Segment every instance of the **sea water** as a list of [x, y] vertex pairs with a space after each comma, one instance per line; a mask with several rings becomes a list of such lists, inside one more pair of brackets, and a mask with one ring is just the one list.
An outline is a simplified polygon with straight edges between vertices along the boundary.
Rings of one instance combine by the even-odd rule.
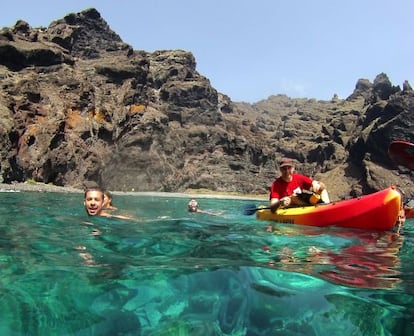
[[200, 207], [219, 216], [187, 212], [188, 198], [165, 195], [114, 195], [114, 203], [119, 209], [116, 213], [132, 216], [135, 220], [124, 220], [87, 216], [83, 206], [82, 194], [23, 192], [0, 192], [0, 335], [223, 335], [414, 335], [414, 221], [408, 220], [400, 233], [313, 227], [265, 222], [243, 214], [243, 208], [253, 200], [198, 197]]

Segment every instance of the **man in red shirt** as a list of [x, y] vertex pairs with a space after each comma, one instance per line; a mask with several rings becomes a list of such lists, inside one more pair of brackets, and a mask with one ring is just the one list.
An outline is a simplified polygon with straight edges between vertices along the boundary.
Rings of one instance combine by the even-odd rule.
[[274, 212], [280, 207], [286, 208], [286, 207], [307, 205], [319, 203], [329, 203], [329, 197], [325, 185], [309, 177], [295, 173], [294, 159], [284, 158], [279, 163], [279, 168], [281, 172], [281, 176], [276, 179], [272, 184], [270, 190], [270, 203], [271, 211]]

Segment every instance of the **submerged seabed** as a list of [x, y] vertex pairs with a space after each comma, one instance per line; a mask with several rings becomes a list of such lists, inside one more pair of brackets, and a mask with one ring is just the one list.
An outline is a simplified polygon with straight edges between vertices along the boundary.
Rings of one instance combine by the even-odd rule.
[[191, 214], [186, 211], [187, 198], [162, 195], [115, 195], [114, 202], [120, 213], [134, 216], [133, 221], [86, 217], [80, 194], [22, 192], [0, 192], [0, 265], [2, 273], [0, 280], [0, 331], [2, 335], [326, 335], [412, 335], [414, 331], [414, 265], [412, 261], [414, 246], [414, 222], [408, 220], [400, 235], [388, 232], [317, 228], [263, 222], [242, 214], [242, 207], [253, 200], [208, 197], [197, 198], [201, 208], [220, 215]]

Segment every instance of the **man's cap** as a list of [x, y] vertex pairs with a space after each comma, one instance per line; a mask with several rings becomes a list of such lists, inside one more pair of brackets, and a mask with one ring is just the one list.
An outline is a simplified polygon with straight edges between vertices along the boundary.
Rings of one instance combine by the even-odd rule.
[[289, 158], [282, 158], [279, 162], [279, 167], [281, 168], [286, 166], [290, 166], [290, 167], [294, 166], [294, 160]]

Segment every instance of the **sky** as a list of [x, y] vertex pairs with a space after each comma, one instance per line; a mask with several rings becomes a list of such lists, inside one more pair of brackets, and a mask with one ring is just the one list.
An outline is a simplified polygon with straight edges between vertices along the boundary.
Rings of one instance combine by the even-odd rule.
[[414, 0], [206, 0], [70, 0], [3, 1], [0, 16], [0, 27], [13, 27], [18, 19], [26, 20], [32, 28], [47, 27], [52, 21], [63, 18], [66, 14], [79, 12], [89, 8], [97, 9], [110, 28], [135, 49], [150, 52], [157, 50], [183, 50], [191, 52], [196, 59], [198, 72], [210, 80], [212, 86], [218, 91], [229, 96], [232, 101], [254, 103], [273, 95], [284, 94], [292, 98], [314, 98], [320, 100], [329, 100], [336, 94], [341, 98], [347, 98], [353, 91], [358, 80], [362, 78], [373, 81], [378, 74], [386, 73], [392, 84], [401, 86], [406, 79], [414, 87], [414, 19]]

